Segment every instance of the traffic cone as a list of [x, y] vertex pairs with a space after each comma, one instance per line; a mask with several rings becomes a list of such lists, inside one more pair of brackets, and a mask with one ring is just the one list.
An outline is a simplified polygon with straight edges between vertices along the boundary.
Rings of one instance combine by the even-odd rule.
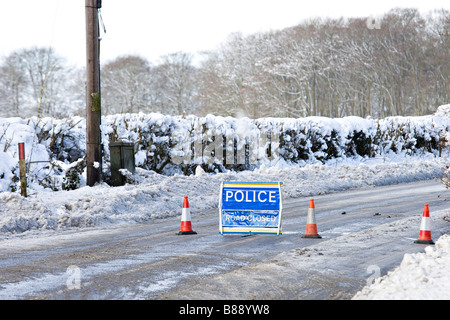
[[315, 209], [314, 200], [310, 198], [310, 202], [309, 204], [307, 220], [306, 231], [302, 238], [314, 238], [319, 239], [322, 237], [317, 233], [317, 228], [315, 216]]
[[422, 244], [434, 244], [431, 235], [430, 221], [429, 206], [428, 204], [425, 204], [420, 230], [419, 238], [413, 243]]
[[198, 233], [192, 230], [192, 226], [190, 212], [188, 198], [189, 197], [185, 196], [184, 199], [182, 211], [182, 215], [181, 222], [180, 231], [176, 234], [179, 235], [185, 235], [196, 234]]

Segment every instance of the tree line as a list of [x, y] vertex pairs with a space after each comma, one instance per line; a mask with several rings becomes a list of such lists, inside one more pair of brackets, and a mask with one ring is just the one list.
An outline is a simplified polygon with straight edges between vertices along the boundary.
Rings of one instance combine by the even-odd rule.
[[[442, 9], [424, 14], [415, 9], [393, 9], [378, 18], [315, 18], [282, 30], [257, 33], [246, 36], [235, 32], [216, 50], [199, 53], [200, 59], [189, 53], [178, 52], [164, 56], [155, 64], [138, 55], [121, 56], [101, 66], [102, 96], [102, 114], [148, 112], [159, 112], [172, 115], [191, 114], [202, 116], [209, 114], [225, 116], [257, 118], [266, 117], [294, 117], [318, 116], [335, 117], [353, 116], [381, 118], [398, 115], [415, 116], [433, 113], [437, 107], [449, 101], [450, 57], [449, 34], [450, 11]], [[85, 69], [71, 66], [51, 48], [29, 48], [13, 52], [0, 60], [0, 116], [42, 116], [65, 117], [85, 114]]]

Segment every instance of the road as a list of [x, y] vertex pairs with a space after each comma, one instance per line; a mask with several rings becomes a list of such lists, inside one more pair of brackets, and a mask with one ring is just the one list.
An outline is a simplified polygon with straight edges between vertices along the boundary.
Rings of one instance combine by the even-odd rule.
[[[13, 236], [0, 242], [0, 299], [228, 299], [349, 299], [374, 277], [382, 276], [399, 264], [405, 253], [423, 252], [425, 246], [412, 243], [418, 237], [423, 206], [428, 202], [431, 213], [446, 209], [449, 204], [437, 196], [446, 190], [438, 180], [374, 187], [315, 196], [317, 226], [322, 239], [303, 239], [309, 198], [285, 199], [283, 209], [283, 235], [221, 236], [218, 232], [218, 211], [191, 212], [193, 228], [198, 235], [180, 236], [176, 235], [180, 225], [180, 218], [155, 219], [149, 223], [56, 232], [46, 231], [39, 236]], [[450, 230], [449, 223], [441, 219], [433, 219], [433, 239]]]

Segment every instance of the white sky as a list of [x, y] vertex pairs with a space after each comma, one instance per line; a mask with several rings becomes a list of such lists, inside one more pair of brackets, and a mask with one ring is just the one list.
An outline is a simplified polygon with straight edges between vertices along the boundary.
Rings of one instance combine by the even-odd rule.
[[[305, 19], [320, 16], [335, 17], [380, 16], [395, 7], [413, 7], [425, 12], [438, 8], [450, 9], [450, 0], [380, 0], [358, 1], [336, 0], [150, 0], [103, 0], [102, 14], [107, 32], [101, 43], [101, 55], [103, 63], [124, 54], [139, 54], [155, 64], [159, 56], [179, 51], [194, 53], [203, 50], [211, 50], [224, 42], [230, 33], [239, 31], [246, 34], [262, 31], [277, 30], [295, 25]], [[71, 63], [80, 66], [85, 65], [85, 0], [32, 0], [10, 1], [2, 0], [0, 6], [0, 57], [18, 49], [34, 46], [50, 46]]]

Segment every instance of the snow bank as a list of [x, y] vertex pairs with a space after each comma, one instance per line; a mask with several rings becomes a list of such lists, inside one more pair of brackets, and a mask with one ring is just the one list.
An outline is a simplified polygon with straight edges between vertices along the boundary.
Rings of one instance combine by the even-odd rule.
[[[449, 139], [450, 121], [448, 106], [441, 106], [435, 115], [420, 117], [393, 117], [379, 120], [350, 117], [339, 119], [312, 117], [296, 119], [272, 118], [256, 119], [207, 116], [202, 118], [191, 116], [185, 118], [155, 114], [125, 114], [102, 117], [102, 140], [104, 148], [103, 175], [106, 182], [110, 180], [110, 162], [109, 143], [120, 138], [135, 143], [136, 167], [168, 175], [181, 174], [192, 175], [200, 164], [205, 172], [219, 172], [252, 170], [261, 166], [270, 167], [303, 166], [313, 164], [332, 164], [346, 160], [368, 161], [374, 158], [388, 158], [399, 155], [405, 157], [427, 154], [440, 156], [445, 145], [445, 138]], [[17, 191], [19, 178], [17, 147], [18, 142], [25, 142], [29, 184], [32, 189], [71, 190], [84, 186], [85, 174], [83, 176], [86, 138], [85, 134], [86, 120], [80, 117], [66, 119], [38, 118], [34, 117], [27, 120], [18, 118], [0, 119], [0, 191]]]
[[253, 171], [235, 172], [231, 171], [216, 174], [206, 173], [199, 166], [195, 175], [186, 176], [182, 175], [167, 176], [143, 169], [137, 168], [136, 173], [128, 177], [129, 184], [121, 187], [111, 187], [105, 183], [92, 187], [83, 187], [71, 191], [29, 190], [29, 198], [22, 198], [18, 192], [0, 192], [0, 234], [20, 233], [32, 230], [62, 230], [70, 228], [82, 228], [124, 223], [135, 223], [179, 215], [184, 195], [189, 197], [192, 214], [205, 210], [217, 208], [220, 181], [283, 181], [283, 196], [287, 198], [305, 197], [352, 188], [408, 182], [436, 178], [442, 174], [442, 169], [448, 159], [429, 156], [421, 159], [410, 158], [406, 161], [402, 156], [398, 159], [371, 159], [365, 163], [345, 161], [333, 165], [309, 164], [302, 167], [288, 167], [282, 168], [261, 166]]
[[446, 104], [448, 105], [443, 105], [439, 107], [438, 108], [436, 112], [436, 116], [443, 118], [448, 117], [446, 118], [450, 117], [450, 104]]
[[9, 190], [13, 188], [15, 188], [11, 186], [11, 181], [12, 183], [14, 177], [13, 170], [15, 169], [17, 162], [10, 154], [2, 152], [0, 152], [0, 192], [5, 190]]
[[437, 240], [435, 246], [427, 246], [424, 253], [408, 254], [406, 253], [400, 266], [383, 277], [376, 279], [373, 284], [364, 288], [353, 297], [354, 300], [411, 300], [450, 300], [450, 235], [444, 235]]

